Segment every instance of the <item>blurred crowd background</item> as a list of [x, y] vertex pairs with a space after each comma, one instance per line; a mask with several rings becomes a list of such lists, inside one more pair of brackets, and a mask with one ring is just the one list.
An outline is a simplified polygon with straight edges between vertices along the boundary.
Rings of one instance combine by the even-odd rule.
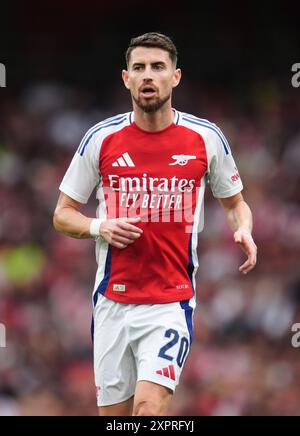
[[[205, 208], [205, 229], [199, 236], [200, 261], [195, 329], [193, 346], [172, 405], [170, 415], [300, 415], [300, 349], [291, 347], [292, 325], [300, 321], [300, 124], [300, 89], [291, 86], [291, 65], [300, 61], [299, 40], [295, 11], [274, 3], [272, 11], [253, 6], [222, 5], [214, 2], [197, 14], [192, 9], [180, 10], [171, 1], [145, 10], [137, 2], [129, 0], [126, 5], [113, 4], [104, 6], [97, 2], [77, 3], [66, 1], [58, 6], [47, 1], [37, 5], [30, 1], [16, 9], [7, 5], [7, 19], [2, 30], [0, 61], [7, 67], [7, 88], [0, 88], [0, 322], [7, 328], [7, 348], [0, 348], [0, 416], [61, 415], [96, 415], [90, 330], [92, 304], [91, 296], [96, 270], [93, 240], [80, 241], [59, 235], [52, 227], [52, 217], [58, 194], [58, 187], [73, 154], [86, 130], [107, 117], [130, 110], [130, 99], [120, 80], [120, 72], [124, 65], [124, 52], [131, 37], [147, 31], [159, 30], [173, 37], [179, 48], [179, 64], [183, 69], [183, 83], [174, 93], [174, 107], [217, 123], [229, 140], [245, 186], [244, 195], [254, 214], [254, 236], [258, 249], [258, 266], [244, 278], [237, 269], [245, 259], [243, 253], [235, 246], [222, 209], [207, 188]], [[95, 216], [96, 201], [92, 198], [84, 213]]]

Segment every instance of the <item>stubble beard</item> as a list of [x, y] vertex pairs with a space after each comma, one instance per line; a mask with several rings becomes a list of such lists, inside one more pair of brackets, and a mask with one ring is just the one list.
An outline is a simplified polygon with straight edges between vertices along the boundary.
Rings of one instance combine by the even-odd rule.
[[171, 98], [171, 94], [168, 95], [168, 96], [162, 99], [158, 98], [153, 102], [148, 102], [145, 104], [143, 103], [141, 98], [137, 98], [132, 95], [132, 97], [134, 101], [141, 110], [146, 113], [154, 113], [161, 109]]

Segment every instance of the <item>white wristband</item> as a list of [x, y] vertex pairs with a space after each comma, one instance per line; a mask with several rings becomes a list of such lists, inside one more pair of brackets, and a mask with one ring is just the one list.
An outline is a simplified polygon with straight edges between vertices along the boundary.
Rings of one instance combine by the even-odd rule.
[[104, 219], [98, 219], [96, 218], [92, 220], [90, 226], [90, 235], [95, 238], [99, 237], [100, 235], [100, 227]]

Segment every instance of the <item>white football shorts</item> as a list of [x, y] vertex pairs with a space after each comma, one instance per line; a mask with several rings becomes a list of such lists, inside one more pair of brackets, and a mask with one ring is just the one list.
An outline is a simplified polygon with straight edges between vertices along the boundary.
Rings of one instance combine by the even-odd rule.
[[140, 305], [119, 303], [111, 300], [100, 294], [94, 310], [94, 367], [98, 406], [107, 406], [125, 401], [134, 395], [137, 381], [146, 380], [165, 386], [174, 392], [179, 380], [185, 362], [190, 350], [193, 333], [193, 316], [196, 303], [194, 298], [180, 302]]

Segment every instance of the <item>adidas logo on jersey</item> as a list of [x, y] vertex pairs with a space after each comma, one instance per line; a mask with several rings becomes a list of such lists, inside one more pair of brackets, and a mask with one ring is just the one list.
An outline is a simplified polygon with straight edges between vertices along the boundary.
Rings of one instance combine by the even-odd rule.
[[173, 380], [175, 380], [175, 374], [174, 365], [169, 365], [169, 366], [164, 368], [161, 370], [156, 371], [156, 375], [157, 374], [164, 376]]
[[122, 153], [124, 154], [111, 165], [114, 167], [135, 167], [135, 165], [128, 153], [126, 152], [127, 153]]

